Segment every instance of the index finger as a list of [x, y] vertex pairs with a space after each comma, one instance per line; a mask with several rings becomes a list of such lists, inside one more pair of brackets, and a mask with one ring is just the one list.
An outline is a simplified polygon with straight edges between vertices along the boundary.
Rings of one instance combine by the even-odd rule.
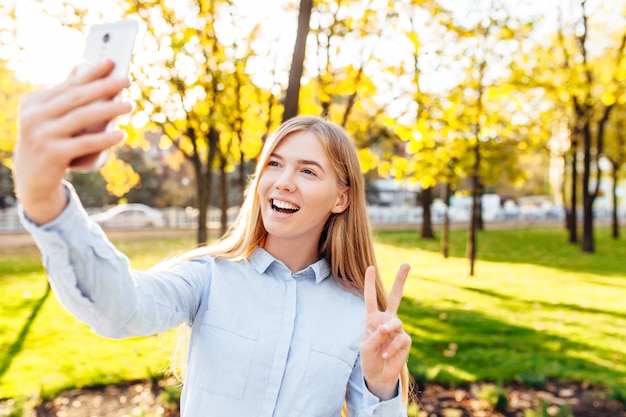
[[71, 86], [80, 86], [90, 82], [104, 77], [112, 71], [114, 65], [112, 61], [107, 61], [96, 64], [83, 64], [75, 66], [71, 71], [67, 78], [62, 82], [48, 88], [40, 90], [35, 94], [40, 101], [47, 102], [56, 98], [67, 90]]
[[376, 276], [375, 267], [369, 266], [366, 270], [364, 280], [364, 298], [366, 310], [367, 314], [373, 313], [378, 311], [378, 306], [376, 290]]
[[400, 267], [397, 274], [390, 293], [388, 299], [387, 307], [386, 311], [396, 315], [402, 297], [404, 285], [406, 281], [410, 268], [409, 264], [404, 263]]

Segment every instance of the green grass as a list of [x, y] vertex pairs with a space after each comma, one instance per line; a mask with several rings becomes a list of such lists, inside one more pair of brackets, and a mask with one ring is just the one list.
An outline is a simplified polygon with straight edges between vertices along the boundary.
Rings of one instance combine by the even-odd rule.
[[[451, 258], [441, 257], [438, 241], [421, 241], [417, 232], [377, 233], [377, 251], [381, 270], [389, 287], [400, 262], [410, 262], [412, 268], [399, 314], [413, 340], [409, 369], [417, 381], [432, 380], [455, 384], [470, 381], [508, 382], [514, 380], [531, 383], [550, 378], [584, 381], [610, 387], [626, 387], [626, 242], [610, 240], [607, 228], [597, 228], [597, 254], [582, 254], [578, 248], [566, 242], [567, 234], [560, 229], [481, 231], [478, 242], [478, 260], [474, 276], [469, 276], [469, 261], [464, 257], [466, 232], [454, 231], [451, 236]], [[50, 396], [65, 388], [98, 385], [126, 380], [152, 378], [167, 366], [169, 345], [158, 337], [152, 337], [113, 341], [94, 336], [88, 327], [72, 318], [48, 291], [39, 256], [31, 254], [0, 255], [0, 398], [20, 397], [35, 394]], [[145, 268], [173, 252], [193, 246], [192, 240], [159, 240], [144, 242], [118, 242], [118, 248], [129, 255], [134, 267]]]
[[409, 368], [417, 380], [434, 379], [444, 382], [530, 380], [538, 377], [585, 381], [612, 387], [626, 386], [626, 242], [609, 240], [607, 229], [597, 229], [598, 250], [596, 254], [582, 254], [578, 247], [566, 243], [566, 234], [560, 229], [489, 231], [480, 233], [478, 247], [479, 259], [474, 276], [469, 276], [469, 262], [464, 256], [466, 232], [455, 232], [452, 236], [452, 257], [444, 260], [438, 253], [438, 244], [418, 242], [417, 233], [392, 233], [379, 235], [378, 254], [384, 269], [392, 269], [394, 263], [407, 259], [413, 266], [400, 314], [413, 339]]
[[[34, 394], [49, 397], [63, 389], [115, 383], [126, 380], [143, 379], [162, 372], [168, 366], [170, 345], [166, 337], [158, 336], [120, 340], [104, 339], [92, 333], [88, 326], [74, 319], [58, 302], [52, 293], [48, 293], [47, 283], [39, 255], [31, 253], [25, 255], [15, 254], [8, 255], [0, 254], [0, 363], [0, 398], [22, 397]], [[162, 259], [166, 255], [194, 244], [189, 240], [161, 240], [140, 242], [120, 242], [118, 248], [128, 254], [134, 267], [147, 268]]]

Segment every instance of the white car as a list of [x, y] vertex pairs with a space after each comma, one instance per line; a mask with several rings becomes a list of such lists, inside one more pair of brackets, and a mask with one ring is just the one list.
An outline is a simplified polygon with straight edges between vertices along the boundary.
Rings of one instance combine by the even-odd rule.
[[143, 204], [135, 203], [129, 204], [122, 204], [115, 206], [108, 210], [97, 214], [90, 215], [89, 218], [104, 228], [131, 228], [154, 227], [161, 227], [165, 226], [165, 222], [164, 215], [160, 211]]

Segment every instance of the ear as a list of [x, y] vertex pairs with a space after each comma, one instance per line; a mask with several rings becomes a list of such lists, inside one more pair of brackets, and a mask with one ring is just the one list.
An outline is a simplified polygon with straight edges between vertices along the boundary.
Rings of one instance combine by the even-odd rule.
[[332, 212], [335, 213], [341, 213], [345, 211], [349, 207], [350, 203], [350, 188], [346, 188], [342, 190], [338, 196], [334, 206], [333, 205]]

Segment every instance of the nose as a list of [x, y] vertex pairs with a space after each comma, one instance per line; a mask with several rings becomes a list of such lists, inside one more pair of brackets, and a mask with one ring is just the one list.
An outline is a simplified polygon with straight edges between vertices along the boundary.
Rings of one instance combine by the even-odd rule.
[[276, 179], [275, 184], [274, 182], [274, 187], [279, 190], [284, 190], [292, 193], [295, 189], [295, 183], [293, 180], [293, 173], [288, 169], [283, 169]]

